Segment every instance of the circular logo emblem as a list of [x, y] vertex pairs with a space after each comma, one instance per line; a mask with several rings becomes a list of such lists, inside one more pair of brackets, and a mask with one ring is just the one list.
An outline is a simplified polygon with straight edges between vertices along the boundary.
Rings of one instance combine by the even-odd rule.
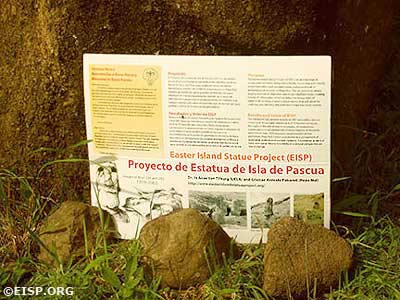
[[146, 68], [143, 73], [143, 79], [150, 85], [152, 85], [158, 78], [158, 72], [153, 68]]

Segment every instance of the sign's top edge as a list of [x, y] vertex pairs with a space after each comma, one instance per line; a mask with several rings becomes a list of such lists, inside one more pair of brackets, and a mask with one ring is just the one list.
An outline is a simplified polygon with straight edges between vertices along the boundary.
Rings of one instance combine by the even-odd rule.
[[286, 56], [282, 55], [278, 56], [274, 55], [266, 55], [262, 56], [258, 55], [250, 56], [209, 56], [197, 55], [199, 56], [191, 55], [161, 55], [111, 54], [105, 54], [85, 53], [83, 56], [84, 65], [95, 64], [127, 64], [150, 63], [181, 63], [179, 62], [188, 63], [228, 63], [240, 63], [245, 61], [249, 63], [259, 63], [268, 62], [275, 63], [279, 62], [296, 63], [315, 63], [327, 65], [332, 65], [332, 57], [328, 55], [292, 55]]
[[220, 57], [227, 58], [247, 58], [245, 57], [254, 58], [332, 58], [332, 55], [173, 55], [139, 54], [112, 54], [90, 53], [84, 53], [82, 57], [98, 57], [103, 56], [112, 57], [110, 56], [117, 57], [148, 57], [146, 58], [153, 57], [168, 57], [191, 58], [222, 58]]

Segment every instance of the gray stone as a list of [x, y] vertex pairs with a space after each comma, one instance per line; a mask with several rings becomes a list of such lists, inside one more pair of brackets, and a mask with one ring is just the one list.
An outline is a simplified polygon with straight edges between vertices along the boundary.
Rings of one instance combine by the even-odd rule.
[[316, 281], [318, 293], [324, 291], [338, 284], [342, 271], [350, 269], [352, 262], [352, 258], [353, 252], [349, 244], [342, 238], [332, 231], [325, 228], [320, 225], [308, 224], [294, 218], [286, 217], [274, 224], [268, 234], [268, 241], [265, 249], [264, 260], [265, 267], [264, 274], [264, 283], [263, 288], [270, 296], [277, 297], [286, 297], [289, 293], [294, 297], [305, 297], [307, 293], [307, 279], [311, 289], [314, 285], [315, 280]]
[[[100, 217], [98, 208], [76, 201], [66, 201], [53, 213], [47, 218], [41, 227], [38, 234], [40, 239], [47, 249], [56, 254], [61, 262], [65, 262], [72, 257], [77, 258], [85, 255], [85, 245], [84, 222], [86, 227], [87, 244], [89, 251], [93, 250], [96, 246], [97, 237], [102, 238], [102, 233]], [[42, 245], [38, 259], [42, 261], [50, 264], [55, 262], [53, 257]], [[113, 223], [108, 214], [104, 211], [104, 219], [108, 220], [109, 228], [107, 229], [106, 238], [110, 238], [113, 230]]]
[[140, 235], [140, 239], [143, 249], [143, 260], [149, 268], [154, 270], [153, 276], [160, 277], [162, 286], [168, 286], [172, 288], [184, 289], [203, 282], [210, 276], [210, 271], [209, 264], [212, 268], [217, 267], [223, 263], [223, 255], [229, 257], [231, 249], [237, 254], [236, 248], [229, 237], [220, 226], [210, 218], [201, 214], [196, 209], [182, 209], [160, 217], [146, 224], [142, 229]]

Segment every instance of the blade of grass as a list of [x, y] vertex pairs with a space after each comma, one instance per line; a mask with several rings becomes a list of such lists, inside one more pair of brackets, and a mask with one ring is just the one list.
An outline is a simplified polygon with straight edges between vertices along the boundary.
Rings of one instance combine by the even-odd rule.
[[39, 170], [37, 174], [37, 177], [41, 177], [40, 176], [43, 170], [50, 166], [61, 163], [71, 163], [86, 162], [90, 162], [90, 160], [89, 159], [75, 158], [71, 158], [67, 159], [63, 159], [55, 160], [45, 163]]

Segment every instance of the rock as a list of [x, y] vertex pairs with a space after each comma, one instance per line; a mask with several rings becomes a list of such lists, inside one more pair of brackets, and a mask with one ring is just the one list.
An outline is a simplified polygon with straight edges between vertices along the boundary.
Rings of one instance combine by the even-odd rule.
[[352, 262], [352, 258], [353, 252], [349, 244], [335, 233], [319, 225], [307, 224], [294, 218], [286, 217], [274, 224], [268, 234], [268, 241], [265, 250], [264, 263], [265, 267], [264, 274], [264, 283], [263, 288], [270, 296], [277, 297], [283, 297], [288, 296], [289, 289], [292, 297], [304, 297], [307, 293], [307, 277], [311, 289], [316, 281], [318, 292], [321, 292], [337, 285], [342, 271], [350, 269]]
[[[85, 246], [84, 221], [86, 226], [86, 232], [89, 251], [95, 248], [97, 237], [102, 235], [101, 223], [98, 208], [76, 201], [67, 201], [62, 203], [60, 207], [53, 213], [49, 216], [39, 230], [39, 238], [45, 246], [53, 252], [57, 254], [58, 258], [63, 262], [67, 261], [70, 257], [82, 257], [85, 253]], [[38, 259], [50, 264], [55, 262], [53, 258], [41, 245], [40, 253]], [[111, 237], [113, 223], [110, 218], [109, 222], [110, 226], [107, 231], [107, 237]], [[105, 221], [109, 215], [104, 212]]]
[[[332, 93], [332, 103], [334, 107], [332, 116], [334, 149], [334, 161], [340, 162], [335, 166], [348, 174], [357, 174], [356, 168], [352, 164], [359, 151], [356, 147], [347, 147], [364, 139], [364, 133], [355, 129], [367, 127], [367, 118], [371, 112], [372, 105], [376, 102], [382, 86], [379, 82], [388, 75], [392, 61], [390, 52], [395, 42], [396, 20], [400, 7], [400, 1], [394, 0], [383, 0], [381, 1], [335, 1], [336, 9], [336, 19], [333, 26], [327, 36], [331, 47], [329, 51], [333, 59], [334, 79]], [[353, 185], [358, 181], [358, 177], [363, 178], [364, 175], [353, 175]], [[344, 174], [334, 168], [333, 172], [337, 174]]]
[[143, 260], [149, 268], [154, 267], [154, 277], [161, 277], [161, 285], [173, 288], [185, 289], [189, 287], [205, 281], [210, 276], [210, 272], [205, 252], [210, 247], [215, 249], [215, 255], [209, 259], [210, 264], [213, 268], [223, 263], [223, 255], [229, 257], [232, 244], [230, 238], [220, 226], [211, 219], [192, 208], [178, 210], [149, 222], [142, 229], [139, 238], [143, 248]]
[[315, 10], [318, 0], [297, 1], [279, 0], [251, 0], [245, 1], [229, 0], [209, 2], [200, 0], [175, 0], [170, 3], [176, 2], [172, 6], [177, 8], [181, 15], [192, 17], [192, 24], [211, 35], [218, 35], [231, 43], [235, 43], [249, 47], [257, 47], [272, 50], [279, 50], [286, 46], [297, 37], [307, 38], [309, 34], [315, 30]]
[[[56, 152], [31, 152], [41, 147], [64, 148], [86, 139], [83, 93], [82, 53], [228, 55], [287, 55], [332, 54], [334, 64], [333, 105], [333, 134], [336, 177], [356, 175], [351, 163], [359, 150], [353, 146], [356, 137], [363, 139], [363, 131], [366, 127], [366, 118], [377, 98], [379, 82], [388, 73], [387, 64], [392, 57], [396, 19], [400, 0], [364, 1], [280, 0], [225, 0], [211, 1], [191, 0], [149, 1], [127, 0], [120, 1], [98, 0], [43, 1], [31, 0], [0, 0], [0, 7], [0, 91], [0, 154], [0, 168], [13, 169], [19, 174], [33, 174], [45, 163], [56, 159]], [[37, 183], [43, 189], [62, 195], [66, 179], [79, 198], [89, 196], [88, 167], [83, 164], [70, 164], [68, 168], [58, 165], [53, 165], [50, 172], [43, 172]], [[74, 148], [74, 157], [87, 157], [86, 147]], [[53, 176], [61, 169], [63, 176]]]

